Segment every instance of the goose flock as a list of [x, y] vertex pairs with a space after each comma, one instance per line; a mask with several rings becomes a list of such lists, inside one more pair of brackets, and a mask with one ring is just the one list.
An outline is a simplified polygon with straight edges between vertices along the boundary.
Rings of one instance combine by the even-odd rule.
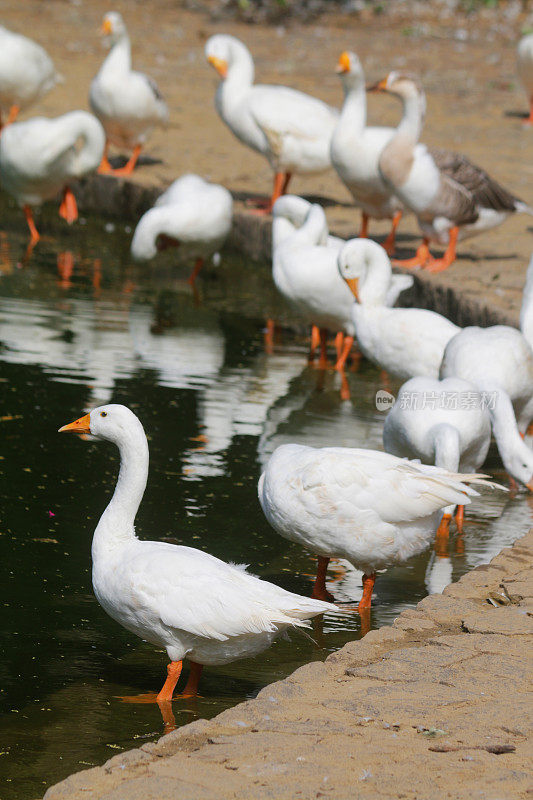
[[[185, 658], [190, 662], [189, 678], [179, 697], [196, 696], [202, 668], [260, 654], [287, 628], [304, 627], [317, 615], [346, 613], [325, 586], [330, 558], [341, 558], [363, 573], [359, 615], [368, 619], [377, 572], [402, 563], [450, 535], [454, 513], [458, 532], [465, 526], [464, 509], [480, 491], [505, 490], [482, 472], [492, 434], [514, 490], [533, 490], [533, 452], [524, 438], [533, 419], [533, 257], [529, 266], [521, 314], [521, 330], [504, 325], [461, 328], [433, 310], [396, 306], [413, 283], [412, 275], [392, 272], [394, 265], [437, 272], [451, 267], [459, 241], [503, 222], [512, 213], [533, 213], [531, 208], [461, 154], [427, 147], [420, 142], [426, 108], [423, 88], [416, 77], [394, 71], [368, 89], [361, 61], [353, 51], [341, 52], [337, 66], [345, 97], [340, 110], [290, 87], [254, 83], [254, 61], [248, 48], [234, 36], [215, 34], [205, 44], [205, 57], [221, 79], [215, 94], [215, 110], [238, 140], [266, 158], [273, 171], [273, 190], [259, 213], [272, 213], [272, 279], [297, 320], [311, 327], [311, 360], [320, 345], [319, 368], [328, 368], [328, 335], [335, 334], [336, 369], [343, 374], [354, 348], [387, 373], [405, 381], [383, 425], [383, 450], [281, 443], [264, 463], [258, 486], [259, 503], [274, 532], [317, 556], [317, 575], [310, 598], [294, 594], [195, 548], [137, 538], [134, 521], [147, 483], [149, 457], [147, 436], [138, 417], [124, 405], [102, 404], [58, 430], [107, 440], [119, 448], [120, 470], [114, 493], [94, 532], [92, 551], [94, 593], [107, 613], [130, 632], [166, 650], [169, 660], [166, 682], [152, 698], [161, 705], [172, 701]], [[45, 50], [31, 40], [0, 27], [0, 182], [26, 213], [32, 249], [39, 240], [32, 209], [60, 196], [59, 214], [70, 224], [78, 217], [72, 182], [94, 172], [131, 176], [153, 128], [167, 124], [170, 110], [151, 78], [132, 69], [131, 44], [122, 15], [109, 11], [101, 27], [112, 48], [90, 86], [90, 113], [76, 109], [54, 119], [39, 117], [18, 122], [17, 116], [61, 80]], [[228, 189], [189, 173], [175, 180], [139, 220], [131, 241], [131, 258], [144, 263], [170, 247], [180, 247], [195, 261], [189, 280], [193, 285], [206, 258], [220, 250], [232, 227], [233, 199]], [[359, 237], [346, 241], [330, 235], [323, 207], [286, 192], [293, 174], [318, 174], [333, 167], [363, 215]], [[393, 94], [404, 108], [397, 128], [366, 125], [366, 91]], [[397, 226], [406, 214], [415, 215], [423, 238], [413, 259], [392, 262]], [[519, 45], [519, 72], [533, 107], [533, 40], [526, 36]], [[390, 219], [391, 231], [382, 246], [367, 237], [371, 219]], [[130, 156], [124, 168], [111, 168], [109, 147], [126, 148]], [[206, 341], [206, 356], [219, 363], [222, 356]], [[441, 258], [431, 255], [430, 243], [446, 248]], [[148, 356], [165, 371], [165, 359], [152, 352]], [[206, 391], [217, 381], [210, 375]]]

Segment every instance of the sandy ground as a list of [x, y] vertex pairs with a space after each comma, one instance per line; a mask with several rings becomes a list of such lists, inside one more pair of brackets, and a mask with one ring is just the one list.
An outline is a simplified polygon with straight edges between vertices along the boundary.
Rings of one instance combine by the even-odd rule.
[[199, 720], [137, 750], [119, 754], [102, 766], [79, 773], [49, 789], [44, 800], [204, 800], [268, 798], [332, 798], [340, 800], [471, 798], [475, 800], [530, 798], [533, 792], [531, 772], [531, 696], [528, 692], [532, 659], [533, 629], [533, 530], [487, 565], [476, 569], [445, 589], [443, 595], [432, 595], [398, 617], [392, 626], [370, 632], [363, 640], [350, 643], [325, 661], [307, 664], [285, 680], [264, 688], [257, 698], [237, 706], [209, 721]]
[[[134, 179], [145, 186], [165, 185], [185, 171], [196, 171], [228, 186], [234, 193], [269, 193], [272, 175], [266, 161], [236, 141], [217, 116], [212, 101], [218, 79], [203, 58], [204, 41], [212, 34], [224, 30], [242, 38], [254, 53], [258, 81], [284, 83], [312, 93], [335, 105], [341, 103], [341, 86], [333, 69], [343, 48], [354, 49], [362, 59], [369, 80], [377, 80], [394, 67], [421, 74], [428, 95], [428, 115], [423, 138], [427, 143], [463, 151], [526, 201], [533, 204], [532, 172], [533, 130], [523, 126], [520, 117], [527, 105], [515, 75], [515, 46], [525, 15], [510, 19], [504, 14], [435, 21], [382, 16], [325, 17], [312, 25], [265, 27], [212, 21], [206, 16], [185, 11], [169, 0], [133, 3], [121, 0], [112, 6], [124, 14], [132, 38], [134, 66], [155, 78], [170, 106], [170, 126], [154, 135], [146, 153], [160, 163], [139, 166]], [[22, 3], [0, 2], [3, 24], [36, 37], [49, 51], [66, 80], [30, 112], [54, 115], [87, 104], [88, 87], [105, 54], [97, 32], [103, 15], [110, 5], [101, 1], [26, 0]], [[500, 228], [460, 245], [460, 258], [448, 272], [431, 279], [436, 287], [453, 287], [466, 299], [483, 300], [517, 321], [525, 269], [531, 253], [532, 219], [520, 214]], [[294, 179], [291, 191], [324, 198], [331, 227], [345, 237], [358, 231], [360, 214], [349, 206], [350, 196], [333, 172], [316, 177]], [[370, 122], [395, 123], [400, 111], [392, 98], [370, 97]], [[405, 254], [412, 252], [418, 228], [410, 218], [401, 226]], [[375, 224], [371, 232], [384, 233], [387, 225]]]

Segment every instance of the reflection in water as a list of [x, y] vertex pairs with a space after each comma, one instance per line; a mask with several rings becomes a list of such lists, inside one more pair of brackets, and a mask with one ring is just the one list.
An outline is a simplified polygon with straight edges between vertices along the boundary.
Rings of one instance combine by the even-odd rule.
[[[267, 526], [257, 501], [256, 484], [262, 467], [277, 445], [291, 441], [314, 446], [339, 445], [381, 449], [383, 416], [375, 410], [374, 396], [383, 383], [378, 371], [364, 361], [357, 372], [346, 372], [352, 400], [340, 399], [341, 375], [306, 366], [306, 340], [286, 334], [272, 355], [263, 351], [263, 319], [268, 315], [287, 320], [271, 285], [270, 270], [236, 257], [205, 271], [198, 288], [199, 306], [186, 283], [188, 267], [133, 268], [129, 260], [129, 237], [122, 232], [104, 233], [98, 222], [89, 220], [78, 232], [64, 231], [60, 247], [44, 237], [28, 265], [17, 264], [27, 233], [0, 235], [0, 430], [3, 446], [0, 461], [4, 516], [0, 530], [0, 577], [3, 587], [4, 660], [0, 665], [3, 800], [38, 797], [48, 784], [200, 716], [211, 717], [310, 660], [321, 658], [361, 634], [362, 623], [375, 627], [390, 623], [401, 611], [493, 555], [530, 527], [533, 513], [523, 494], [511, 500], [496, 492], [468, 506], [462, 541], [452, 535], [447, 554], [428, 552], [380, 576], [371, 615], [363, 622], [357, 614], [327, 615], [311, 638], [295, 631], [259, 658], [208, 670], [196, 705], [176, 702], [162, 716], [156, 704], [126, 705], [115, 698], [145, 692], [165, 676], [166, 657], [121, 629], [100, 610], [93, 596], [90, 578], [90, 536], [115, 484], [117, 457], [106, 445], [78, 441], [67, 447], [55, 433], [60, 423], [98, 404], [115, 401], [130, 404], [143, 420], [150, 439], [151, 476], [138, 520], [139, 536], [193, 545], [229, 561], [250, 563], [251, 571], [290, 590], [308, 595], [315, 572], [315, 557], [280, 537]], [[326, 588], [349, 608], [361, 597], [361, 574], [346, 562], [331, 560]], [[498, 468], [498, 460], [491, 460], [486, 470]]]

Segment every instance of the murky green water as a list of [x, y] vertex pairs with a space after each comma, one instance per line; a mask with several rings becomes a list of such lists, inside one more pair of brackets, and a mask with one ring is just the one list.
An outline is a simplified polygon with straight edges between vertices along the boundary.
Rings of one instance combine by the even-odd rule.
[[[263, 352], [263, 326], [266, 313], [285, 314], [272, 286], [268, 269], [235, 256], [206, 271], [195, 299], [186, 283], [188, 265], [175, 266], [170, 256], [162, 266], [139, 269], [130, 264], [128, 231], [93, 220], [69, 230], [48, 214], [41, 225], [48, 234], [27, 264], [23, 262], [26, 234], [21, 214], [3, 209], [0, 242], [0, 385], [1, 483], [0, 556], [3, 653], [0, 686], [0, 797], [4, 800], [38, 797], [50, 783], [162, 734], [163, 725], [157, 705], [123, 705], [115, 696], [158, 690], [165, 676], [166, 655], [129, 634], [106, 616], [93, 597], [90, 575], [90, 536], [113, 490], [119, 455], [111, 446], [56, 435], [57, 428], [95, 405], [110, 401], [128, 404], [138, 413], [150, 438], [151, 468], [147, 491], [138, 518], [138, 535], [193, 545], [227, 560], [249, 563], [254, 572], [293, 591], [309, 594], [314, 565], [312, 555], [277, 536], [265, 523], [255, 492], [261, 467], [276, 446], [289, 440], [316, 445], [381, 446], [382, 418], [372, 400], [381, 383], [379, 372], [366, 363], [348, 375], [352, 401], [339, 399], [339, 375], [306, 367], [304, 339], [285, 331], [272, 356]], [[372, 627], [390, 623], [399, 612], [479, 563], [486, 561], [531, 526], [531, 510], [524, 496], [509, 500], [497, 492], [470, 505], [463, 541], [452, 540], [447, 559], [429, 553], [378, 577]], [[246, 698], [310, 660], [322, 658], [359, 634], [359, 617], [355, 614], [340, 620], [327, 617], [311, 638], [296, 634], [278, 641], [261, 658], [203, 671], [200, 700], [173, 704], [177, 724], [212, 715]], [[340, 601], [360, 598], [360, 575], [347, 565], [333, 564], [329, 587]], [[498, 470], [494, 456], [488, 468]]]

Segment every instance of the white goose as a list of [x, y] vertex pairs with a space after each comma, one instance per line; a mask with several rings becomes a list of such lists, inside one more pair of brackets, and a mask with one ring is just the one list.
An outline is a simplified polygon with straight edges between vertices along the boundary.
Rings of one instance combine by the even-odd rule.
[[254, 85], [254, 64], [250, 52], [241, 41], [230, 35], [218, 34], [208, 39], [205, 50], [207, 60], [216, 70], [222, 79], [215, 96], [215, 106], [220, 116], [239, 140], [266, 157], [275, 173], [273, 193], [266, 210], [270, 212], [276, 199], [286, 192], [291, 174], [315, 174], [325, 170], [331, 166], [329, 153], [330, 139], [338, 119], [338, 111], [317, 99], [294, 89], [282, 86]]
[[[484, 231], [502, 223], [510, 214], [521, 212], [533, 214], [533, 210], [502, 187], [483, 170], [470, 162], [465, 156], [444, 150], [430, 149], [418, 143], [422, 128], [426, 105], [424, 92], [418, 82], [397, 72], [392, 72], [374, 88], [379, 91], [385, 91], [399, 98], [403, 104], [403, 116], [394, 136], [384, 148], [379, 159], [379, 167], [382, 177], [404, 205], [416, 215], [424, 237], [415, 257], [398, 263], [406, 267], [423, 267], [434, 273], [447, 268], [455, 259], [457, 241]], [[434, 241], [447, 248], [442, 258], [434, 259], [429, 252], [429, 241]]]
[[[313, 204], [292, 195], [287, 195], [276, 200], [273, 212], [272, 244], [273, 262], [273, 279], [279, 291], [304, 319], [320, 329], [321, 353], [321, 363], [325, 364], [326, 354], [325, 350], [328, 329], [347, 334], [336, 365], [339, 370], [343, 368], [353, 343], [355, 331], [352, 315], [353, 297], [350, 290], [339, 274], [337, 263], [338, 252], [345, 246], [343, 240], [329, 236], [325, 214], [321, 206]], [[389, 272], [386, 280], [384, 302], [394, 303], [401, 291], [412, 286], [411, 276], [393, 276], [389, 266]]]
[[451, 504], [466, 504], [477, 492], [468, 484], [495, 485], [483, 480], [483, 476], [454, 474], [435, 467], [400, 459], [387, 453], [361, 449], [331, 448], [316, 449], [302, 445], [288, 444], [280, 447], [273, 453], [258, 483], [259, 499], [267, 520], [279, 534], [304, 546], [319, 556], [317, 577], [312, 595], [326, 600], [325, 575], [330, 557], [344, 558], [363, 572], [363, 596], [359, 604], [359, 610], [370, 607], [376, 571], [403, 562], [424, 550], [432, 540], [439, 520], [441, 509]]
[[121, 405], [111, 404], [93, 409], [89, 414], [60, 428], [60, 432], [89, 433], [118, 445], [121, 460], [120, 471], [115, 491], [95, 530], [92, 546], [93, 586], [98, 601], [112, 618], [143, 639], [166, 649], [170, 661], [167, 680], [156, 698], [158, 702], [170, 702], [182, 668], [182, 660], [187, 657], [191, 663], [189, 680], [181, 696], [195, 696], [203, 665], [218, 665], [258, 654], [267, 648], [278, 634], [289, 627], [304, 627], [306, 620], [337, 607], [320, 601], [301, 597], [247, 573], [244, 567], [228, 564], [197, 549], [163, 542], [139, 540], [135, 535], [134, 520], [146, 486], [149, 458], [147, 440], [141, 423], [129, 409]]
[[35, 103], [63, 79], [56, 71], [53, 62], [45, 50], [31, 39], [0, 26], [0, 128], [2, 124], [2, 114], [8, 113], [7, 125], [13, 122], [21, 111]]
[[[110, 38], [111, 50], [91, 84], [89, 97], [90, 107], [103, 124], [107, 136], [106, 151], [100, 167], [100, 172], [112, 172], [116, 175], [127, 175], [132, 173], [144, 144], [155, 127], [165, 125], [168, 119], [168, 108], [155, 82], [144, 74], [131, 70], [131, 45], [127, 30], [121, 15], [116, 12], [109, 12], [104, 16], [102, 32]], [[123, 168], [112, 170], [107, 157], [107, 147], [108, 143], [134, 150], [132, 156]]]
[[233, 201], [230, 192], [222, 186], [210, 183], [197, 175], [187, 174], [174, 181], [158, 199], [153, 207], [142, 216], [136, 227], [131, 245], [132, 256], [139, 261], [145, 261], [154, 257], [156, 253], [170, 246], [184, 247], [188, 253], [196, 257], [196, 264], [188, 282], [193, 283], [202, 266], [204, 258], [218, 250], [225, 240], [231, 228], [233, 208]]
[[[404, 383], [399, 391], [394, 404], [386, 418], [383, 430], [383, 444], [386, 451], [396, 456], [417, 459], [454, 473], [470, 473], [477, 472], [486, 459], [491, 440], [491, 422], [489, 413], [482, 401], [481, 394], [472, 383], [455, 377], [446, 378], [440, 381], [429, 377], [417, 376]], [[453, 507], [445, 509], [438, 533], [447, 536], [453, 511]], [[462, 531], [464, 508], [459, 506], [456, 519], [458, 530]]]
[[529, 104], [529, 116], [526, 121], [527, 124], [533, 124], [533, 34], [531, 33], [522, 37], [519, 42], [517, 50], [517, 68], [518, 76], [527, 96]]
[[3, 130], [0, 140], [0, 180], [4, 189], [15, 198], [24, 211], [31, 234], [30, 246], [34, 245], [40, 238], [33, 219], [32, 206], [40, 206], [45, 200], [52, 199], [62, 190], [64, 195], [58, 212], [69, 224], [78, 218], [75, 197], [67, 185], [69, 181], [83, 176], [97, 169], [104, 150], [105, 136], [102, 126], [94, 116], [84, 111], [73, 111], [53, 119], [40, 117], [14, 123]]
[[489, 328], [467, 327], [450, 340], [445, 349], [440, 370], [441, 378], [455, 376], [470, 381], [484, 394], [492, 420], [494, 436], [504, 465], [510, 475], [533, 491], [533, 452], [522, 439], [533, 416], [533, 351], [521, 332], [509, 326], [494, 326]]
[[366, 114], [367, 110], [365, 77], [361, 63], [355, 53], [345, 51], [340, 55], [337, 71], [341, 76], [345, 97], [339, 120], [332, 137], [330, 151], [332, 163], [339, 176], [352, 194], [356, 206], [362, 209], [362, 224], [360, 236], [367, 237], [369, 218], [384, 219], [392, 219], [392, 230], [383, 245], [389, 254], [394, 251], [396, 230], [402, 215], [402, 203], [381, 177], [378, 166], [380, 154], [395, 133], [395, 129], [388, 127], [367, 127], [366, 122]]
[[386, 294], [390, 279], [391, 269], [390, 261], [384, 249], [376, 243], [367, 239], [353, 239], [345, 244], [338, 256], [338, 270], [355, 296], [356, 302], [352, 304], [352, 317], [359, 348], [366, 357], [393, 375], [406, 379], [419, 375], [437, 378], [445, 347], [449, 340], [461, 330], [446, 318], [432, 311], [415, 308], [390, 308], [385, 305]]

